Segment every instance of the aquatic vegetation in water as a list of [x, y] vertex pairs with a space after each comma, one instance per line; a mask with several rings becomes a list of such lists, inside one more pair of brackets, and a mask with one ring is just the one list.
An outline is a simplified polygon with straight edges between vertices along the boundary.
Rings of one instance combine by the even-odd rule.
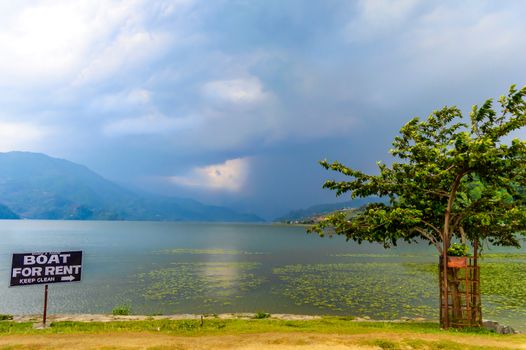
[[[523, 301], [526, 300], [526, 263], [508, 262], [483, 262], [480, 264], [481, 268], [481, 292], [483, 297], [488, 300], [496, 296], [501, 301], [506, 299], [506, 303], [511, 305], [518, 304], [526, 306]], [[437, 265], [433, 264], [414, 264], [415, 269], [433, 274], [437, 274]]]
[[197, 249], [177, 248], [172, 249], [167, 249], [158, 251], [158, 253], [163, 254], [180, 254], [203, 255], [261, 255], [267, 253], [259, 252], [253, 252], [237, 250], [221, 249]]
[[[263, 263], [251, 262], [179, 262], [156, 268], [139, 275], [141, 288], [140, 292], [147, 302], [157, 302], [165, 306], [177, 306], [200, 305], [205, 312], [214, 312], [230, 305], [235, 309], [238, 302], [249, 304], [247, 296], [269, 290], [286, 303], [290, 301], [311, 313], [313, 307], [318, 308], [320, 313], [332, 313], [371, 317], [375, 319], [394, 319], [402, 317], [422, 317], [435, 320], [438, 316], [437, 264], [425, 262], [382, 260], [383, 254], [366, 257], [379, 260], [371, 262], [348, 260], [342, 263], [284, 265], [274, 268], [270, 277]], [[520, 324], [526, 317], [526, 306], [523, 302], [526, 298], [526, 261], [496, 256], [481, 260], [482, 296], [484, 317], [515, 325]]]
[[[492, 258], [487, 260], [483, 259], [480, 264], [481, 278], [482, 310], [484, 318], [492, 319], [496, 319], [503, 322], [509, 322], [513, 323], [520, 319], [524, 320], [526, 317], [526, 305], [523, 300], [526, 300], [526, 262], [519, 262], [509, 259], [509, 254], [504, 253], [500, 254], [491, 254]], [[437, 272], [437, 264], [413, 264], [414, 268], [420, 271], [436, 276]]]
[[[322, 310], [343, 311], [359, 316], [367, 315], [379, 319], [393, 319], [402, 316], [436, 319], [438, 315], [437, 264], [425, 263], [365, 263], [289, 265], [277, 268], [273, 271], [284, 284], [274, 288], [274, 292], [285, 295], [298, 305], [309, 305], [318, 307]], [[484, 317], [513, 323], [526, 318], [526, 263], [510, 262], [481, 262], [481, 287]]]
[[526, 253], [487, 253], [483, 252], [481, 256], [481, 260], [492, 259], [496, 259], [500, 260], [505, 259], [507, 260], [512, 259], [518, 259], [525, 260], [526, 258]]
[[336, 257], [340, 257], [373, 258], [402, 258], [400, 257], [406, 258], [411, 257], [411, 258], [427, 256], [423, 254], [419, 255], [402, 253], [404, 254], [392, 254], [370, 253], [340, 253], [338, 254], [332, 254], [329, 256]]
[[265, 280], [253, 272], [261, 265], [259, 263], [237, 262], [208, 262], [186, 263], [174, 263], [166, 267], [139, 274], [138, 277], [146, 287], [142, 294], [148, 300], [156, 300], [171, 304], [177, 304], [192, 301], [199, 302], [204, 305], [216, 304], [229, 305], [232, 299], [241, 297], [243, 293], [257, 287]]
[[436, 318], [436, 277], [430, 274], [420, 272], [410, 267], [401, 264], [381, 263], [349, 263], [347, 264], [335, 264], [289, 265], [274, 269], [274, 273], [284, 282], [283, 287], [274, 289], [276, 293], [281, 293], [290, 298], [298, 305], [307, 304], [334, 311], [350, 311], [357, 315], [366, 315], [379, 319], [393, 319], [402, 316]]
[[508, 262], [509, 263], [483, 262], [481, 265], [481, 288], [483, 307], [483, 314], [485, 318], [497, 319], [503, 321], [512, 321], [518, 319], [526, 320], [526, 263]]

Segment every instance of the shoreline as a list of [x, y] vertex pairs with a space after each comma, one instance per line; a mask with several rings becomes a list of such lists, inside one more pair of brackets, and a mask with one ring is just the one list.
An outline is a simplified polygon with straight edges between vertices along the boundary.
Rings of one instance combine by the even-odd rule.
[[[221, 319], [225, 320], [229, 319], [252, 320], [257, 320], [256, 313], [224, 313], [220, 314], [184, 314], [162, 315], [123, 315], [101, 314], [47, 314], [47, 323], [56, 322], [104, 322], [127, 321], [167, 320], [182, 320]], [[377, 320], [366, 317], [338, 316], [330, 315], [312, 315], [290, 314], [268, 314], [270, 316], [263, 318], [269, 320], [301, 321], [320, 320], [324, 318], [338, 318], [353, 322], [375, 322], [398, 323], [412, 322], [425, 323], [435, 323], [438, 321], [422, 318], [410, 318], [404, 317], [399, 319], [389, 320]], [[42, 322], [42, 314], [32, 314], [30, 315], [14, 315], [11, 321], [18, 322]]]
[[[116, 322], [151, 321], [177, 321], [194, 320], [202, 322], [213, 320], [217, 321], [226, 320], [255, 321], [261, 320], [280, 321], [319, 321], [330, 320], [338, 322], [348, 322], [357, 324], [361, 323], [370, 324], [434, 324], [439, 325], [438, 320], [428, 319], [420, 317], [412, 318], [406, 317], [402, 317], [398, 319], [384, 320], [373, 319], [367, 316], [360, 317], [350, 316], [320, 315], [286, 314], [254, 313], [223, 313], [219, 314], [183, 314], [161, 315], [124, 315], [102, 314], [55, 314], [47, 315], [47, 324], [48, 326], [55, 322], [107, 323]], [[524, 334], [524, 330], [516, 329], [510, 326], [503, 325], [496, 321], [488, 320], [483, 320], [483, 324], [480, 328], [494, 331], [503, 334]], [[32, 314], [30, 315], [12, 315], [11, 319], [0, 320], [0, 324], [4, 321], [18, 323], [33, 323], [33, 327], [40, 328], [44, 327], [42, 323], [42, 314]]]

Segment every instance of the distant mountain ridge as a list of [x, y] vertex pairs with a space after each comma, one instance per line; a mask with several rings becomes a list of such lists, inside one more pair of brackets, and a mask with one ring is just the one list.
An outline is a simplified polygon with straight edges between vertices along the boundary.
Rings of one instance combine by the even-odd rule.
[[0, 204], [0, 219], [20, 219], [20, 217], [9, 208], [7, 206]]
[[354, 199], [354, 200], [336, 203], [331, 203], [314, 205], [303, 209], [293, 210], [282, 216], [275, 219], [274, 222], [291, 222], [298, 221], [302, 222], [307, 221], [312, 221], [316, 217], [333, 212], [339, 210], [354, 208], [358, 208], [372, 202], [378, 201], [378, 198], [372, 197], [370, 198], [358, 198]]
[[[84, 166], [62, 159], [54, 158], [40, 153], [20, 152], [0, 153], [0, 218], [53, 219], [88, 220], [144, 220], [167, 221], [265, 221], [256, 215], [240, 213], [224, 207], [205, 205], [195, 200], [138, 194], [107, 180]], [[14, 213], [15, 217], [2, 217], [9, 215]]]

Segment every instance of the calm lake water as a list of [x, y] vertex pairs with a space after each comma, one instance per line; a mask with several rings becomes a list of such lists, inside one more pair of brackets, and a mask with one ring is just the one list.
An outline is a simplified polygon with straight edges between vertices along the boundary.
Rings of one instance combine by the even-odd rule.
[[[307, 235], [303, 227], [255, 224], [135, 222], [25, 221], [0, 221], [0, 282], [0, 313], [19, 314], [37, 314], [42, 312], [43, 286], [8, 287], [12, 252], [84, 250], [83, 282], [49, 285], [49, 313], [110, 313], [114, 307], [124, 304], [131, 306], [133, 313], [146, 314], [249, 312], [263, 311], [273, 313], [326, 314], [366, 316], [376, 319], [392, 319], [405, 316], [436, 319], [438, 299], [436, 270], [437, 252], [426, 244], [400, 246], [389, 250], [375, 244], [359, 245], [345, 241], [342, 237], [322, 238], [312, 234]], [[483, 270], [499, 277], [490, 283], [483, 273], [483, 292], [484, 318], [495, 319], [524, 330], [526, 323], [526, 250], [500, 250], [487, 251], [492, 258], [484, 259]], [[500, 258], [497, 253], [511, 253]]]

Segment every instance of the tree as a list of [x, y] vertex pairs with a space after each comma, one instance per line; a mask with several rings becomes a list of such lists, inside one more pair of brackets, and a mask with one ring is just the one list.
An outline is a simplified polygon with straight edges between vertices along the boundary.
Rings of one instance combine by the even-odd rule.
[[[389, 166], [378, 161], [379, 174], [370, 175], [335, 162], [321, 161], [323, 167], [350, 177], [347, 181], [328, 180], [322, 187], [336, 191], [337, 197], [348, 192], [354, 197], [376, 196], [389, 199], [382, 203], [371, 203], [360, 213], [349, 221], [343, 213], [335, 213], [308, 230], [322, 234], [346, 235], [347, 240], [377, 242], [383, 243], [385, 247], [396, 245], [397, 241], [417, 242], [424, 240], [435, 246], [439, 255], [446, 260], [446, 252], [454, 238], [467, 242], [520, 247], [520, 236], [526, 233], [526, 220], [525, 191], [526, 187], [526, 142], [518, 139], [509, 140], [512, 133], [526, 126], [526, 86], [518, 90], [513, 84], [506, 95], [499, 99], [501, 109], [498, 113], [494, 110], [492, 99], [487, 100], [479, 107], [474, 105], [467, 123], [457, 107], [445, 107], [430, 114], [426, 121], [414, 118], [404, 125], [394, 140], [390, 152], [395, 159]], [[443, 264], [445, 285], [447, 286], [447, 265]]]

